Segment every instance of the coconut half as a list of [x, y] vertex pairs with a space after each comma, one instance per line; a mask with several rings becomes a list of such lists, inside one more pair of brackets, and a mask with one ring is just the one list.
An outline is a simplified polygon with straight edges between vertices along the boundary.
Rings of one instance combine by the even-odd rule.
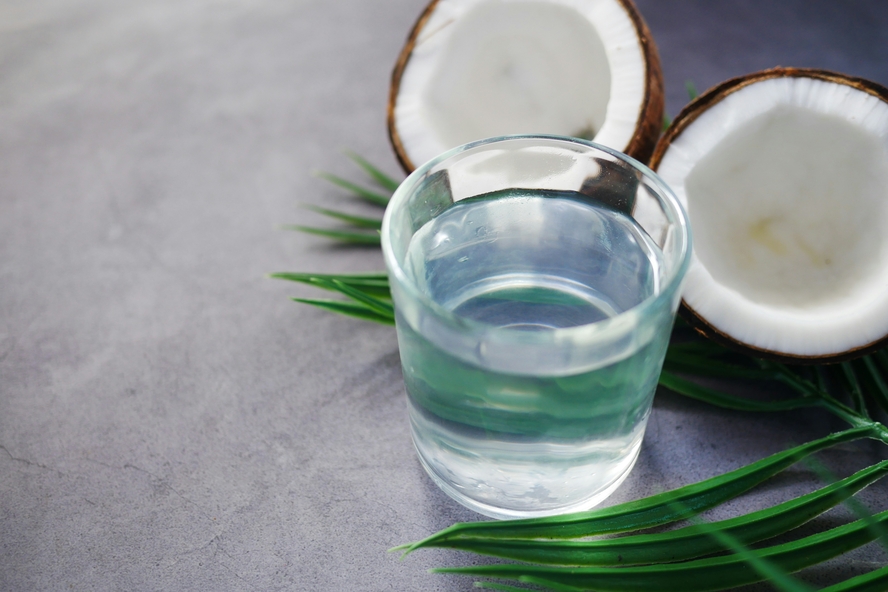
[[388, 108], [388, 133], [399, 161], [407, 172], [446, 150], [478, 139], [513, 134], [552, 134], [588, 138], [647, 162], [660, 133], [663, 115], [663, 82], [658, 53], [645, 23], [630, 0], [433, 0], [417, 21], [393, 71]]
[[833, 362], [860, 356], [885, 343], [888, 332], [888, 89], [872, 82], [821, 70], [776, 68], [727, 81], [705, 93], [684, 109], [658, 144], [650, 164], [676, 193], [688, 211], [694, 238], [694, 252], [683, 292], [683, 312], [690, 322], [708, 336], [770, 357], [795, 362]]

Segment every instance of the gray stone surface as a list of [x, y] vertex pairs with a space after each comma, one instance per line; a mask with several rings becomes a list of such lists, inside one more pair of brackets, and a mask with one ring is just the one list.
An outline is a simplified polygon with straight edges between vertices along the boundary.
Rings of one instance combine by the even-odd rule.
[[[287, 300], [314, 291], [263, 278], [274, 270], [356, 271], [381, 269], [378, 251], [332, 247], [322, 239], [280, 230], [281, 224], [321, 221], [300, 205], [347, 204], [345, 195], [310, 174], [315, 168], [360, 178], [340, 151], [349, 147], [396, 173], [384, 126], [388, 77], [399, 48], [425, 0], [153, 0], [145, 3], [110, 0], [1, 0], [0, 5], [0, 590], [472, 590], [471, 580], [426, 574], [429, 567], [476, 561], [447, 551], [424, 551], [401, 561], [385, 550], [461, 520], [478, 519], [438, 491], [418, 466], [409, 440], [395, 337], [391, 329], [336, 317]], [[731, 76], [778, 64], [832, 68], [888, 83], [888, 6], [885, 2], [637, 0], [662, 51], [671, 115], [685, 103], [684, 81], [692, 78], [701, 89]], [[727, 413], [660, 393], [638, 466], [612, 501], [629, 499], [717, 474], [840, 426], [817, 412], [763, 416]], [[712, 516], [759, 506], [810, 487], [815, 477], [803, 466]], [[881, 549], [871, 545], [808, 575], [825, 583], [887, 561]], [[826, 458], [846, 471], [875, 458], [875, 448], [846, 445]], [[885, 486], [870, 489], [863, 499], [884, 508]]]

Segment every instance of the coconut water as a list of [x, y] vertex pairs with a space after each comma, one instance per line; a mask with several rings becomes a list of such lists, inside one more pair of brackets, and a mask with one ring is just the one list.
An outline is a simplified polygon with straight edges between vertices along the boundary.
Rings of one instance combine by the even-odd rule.
[[[510, 371], [496, 371], [477, 363], [478, 351], [464, 351], [424, 327], [421, 334], [399, 317], [398, 332], [415, 444], [424, 467], [446, 492], [468, 506], [494, 517], [521, 517], [590, 508], [611, 493], [629, 472], [637, 456], [668, 339], [668, 330], [662, 331], [620, 359], [592, 369], [586, 367], [552, 373], [528, 371], [534, 362], [517, 360]], [[511, 190], [460, 201], [416, 231], [409, 245], [405, 269], [414, 284], [437, 305], [470, 322], [524, 332], [553, 332], [602, 322], [632, 308], [658, 293], [661, 279], [661, 250], [628, 215], [574, 192]]]

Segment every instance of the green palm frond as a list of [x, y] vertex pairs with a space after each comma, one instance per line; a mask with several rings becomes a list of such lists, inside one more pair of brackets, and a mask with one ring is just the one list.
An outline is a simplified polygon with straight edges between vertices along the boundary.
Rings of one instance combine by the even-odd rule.
[[269, 274], [269, 277], [302, 283], [329, 291], [337, 292], [347, 297], [350, 301], [323, 299], [292, 298], [294, 301], [322, 308], [348, 316], [390, 325], [394, 323], [394, 311], [391, 301], [387, 280], [381, 274], [319, 274], [283, 272]]
[[311, 305], [333, 312], [365, 320], [388, 325], [394, 325], [394, 318], [382, 314], [370, 307], [358, 303], [324, 299], [311, 299], [299, 298], [293, 297], [293, 301]]
[[292, 281], [310, 285], [324, 289], [337, 291], [334, 286], [338, 282], [362, 291], [368, 295], [380, 298], [391, 299], [388, 281], [386, 273], [344, 274], [322, 274], [287, 272], [269, 273], [270, 278]]
[[[381, 241], [378, 233], [382, 225], [382, 218], [362, 216], [339, 210], [315, 206], [308, 206], [309, 209], [329, 218], [345, 223], [346, 229], [336, 229], [299, 225], [288, 225], [284, 228], [316, 235], [347, 244], [379, 245]], [[358, 155], [348, 152], [347, 156], [353, 160], [369, 178], [381, 187], [387, 194], [372, 190], [333, 174], [321, 171], [314, 173], [319, 177], [350, 192], [353, 196], [376, 206], [385, 207], [388, 203], [392, 193], [398, 186], [398, 182], [387, 175]], [[376, 232], [366, 232], [371, 230]]]
[[350, 151], [346, 151], [346, 155], [353, 161], [378, 184], [384, 189], [390, 192], [394, 192], [400, 184], [397, 180], [387, 175], [362, 157], [355, 153]]
[[[581, 590], [593, 590], [601, 592], [701, 592], [713, 590], [723, 590], [763, 581], [767, 577], [750, 567], [750, 563], [743, 555], [731, 554], [725, 556], [635, 567], [590, 567], [566, 568], [527, 564], [506, 564], [434, 569], [435, 573], [448, 573], [528, 581], [545, 586], [549, 583], [571, 586]], [[750, 551], [756, 558], [764, 561], [783, 574], [795, 572], [831, 559], [874, 540], [875, 536], [864, 520], [858, 520], [847, 524], [791, 542]], [[880, 525], [888, 522], [888, 511], [873, 516]]]
[[343, 212], [309, 205], [309, 209], [321, 214], [344, 222], [352, 226], [363, 228], [368, 228], [376, 230], [380, 230], [382, 226], [382, 220], [377, 218], [372, 218], [350, 214]]
[[315, 175], [324, 179], [331, 183], [349, 191], [364, 200], [372, 204], [380, 206], [386, 206], [391, 196], [368, 189], [335, 175], [320, 171]]
[[[481, 533], [469, 533], [465, 536], [446, 539], [425, 545], [455, 549], [506, 559], [550, 565], [558, 565], [582, 567], [639, 565], [683, 561], [734, 549], [734, 544], [726, 544], [724, 536], [712, 536], [713, 529], [741, 545], [746, 545], [778, 536], [792, 530], [841, 503], [848, 501], [854, 494], [888, 474], [888, 461], [884, 461], [801, 497], [741, 516], [706, 525], [695, 524], [676, 530], [654, 534], [638, 534], [615, 538], [591, 540], [561, 540], [553, 538], [508, 538], [486, 537]], [[693, 517], [694, 513], [682, 504], [674, 503], [669, 506], [676, 515], [685, 518]]]
[[291, 225], [286, 225], [283, 229], [293, 230], [325, 237], [349, 244], [373, 245], [377, 246], [381, 244], [379, 233], [373, 233], [343, 230], [337, 230], [303, 226]]

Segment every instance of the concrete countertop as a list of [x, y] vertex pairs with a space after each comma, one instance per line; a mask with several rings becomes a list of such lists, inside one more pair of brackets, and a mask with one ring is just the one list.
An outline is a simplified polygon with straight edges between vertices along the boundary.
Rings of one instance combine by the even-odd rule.
[[[361, 174], [340, 152], [351, 148], [393, 174], [399, 173], [384, 130], [390, 68], [425, 0], [156, 0], [130, 3], [117, 0], [0, 1], [0, 590], [336, 590], [472, 590], [472, 579], [427, 574], [427, 568], [477, 561], [454, 552], [428, 550], [401, 561], [386, 549], [478, 516], [452, 502], [423, 474], [409, 439], [394, 330], [339, 317], [287, 300], [316, 292], [263, 277], [269, 271], [366, 271], [383, 269], [378, 250], [336, 248], [321, 238], [280, 230], [284, 224], [321, 222], [301, 205], [346, 205], [346, 194], [310, 174], [318, 168], [358, 180]], [[685, 80], [702, 89], [733, 76], [777, 65], [834, 69], [888, 84], [888, 2], [636, 0], [660, 49], [667, 86], [667, 111], [674, 116], [686, 101]], [[758, 416], [726, 412], [660, 392], [638, 465], [611, 502], [627, 500], [715, 475], [841, 426], [818, 412]], [[817, 478], [802, 466], [712, 515], [719, 518], [806, 490]], [[881, 548], [871, 545], [807, 574], [810, 581], [827, 583], [887, 561]], [[831, 462], [850, 467], [874, 459], [875, 448], [845, 445], [828, 455]], [[887, 487], [871, 487], [861, 498], [883, 510]]]

